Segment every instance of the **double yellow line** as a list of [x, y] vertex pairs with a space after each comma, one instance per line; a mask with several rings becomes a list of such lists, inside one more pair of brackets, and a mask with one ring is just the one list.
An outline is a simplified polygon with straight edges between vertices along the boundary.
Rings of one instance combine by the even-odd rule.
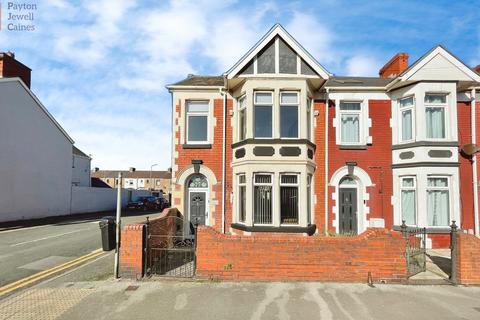
[[0, 297], [11, 292], [44, 279], [54, 274], [76, 266], [89, 260], [98, 257], [104, 253], [101, 249], [97, 249], [88, 254], [65, 263], [54, 267], [50, 269], [42, 271], [32, 275], [9, 284], [2, 287], [0, 287]]

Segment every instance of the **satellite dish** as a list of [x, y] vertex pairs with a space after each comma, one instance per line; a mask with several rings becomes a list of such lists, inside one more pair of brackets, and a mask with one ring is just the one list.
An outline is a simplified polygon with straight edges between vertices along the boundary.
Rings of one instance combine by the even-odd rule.
[[468, 145], [464, 145], [461, 150], [466, 155], [471, 156], [480, 151], [480, 147], [478, 145], [474, 144], [466, 144]]

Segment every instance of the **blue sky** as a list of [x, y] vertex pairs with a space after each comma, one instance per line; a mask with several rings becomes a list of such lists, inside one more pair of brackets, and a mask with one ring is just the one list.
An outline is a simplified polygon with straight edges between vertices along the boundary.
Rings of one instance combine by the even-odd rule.
[[480, 1], [337, 1], [199, 0], [189, 1], [177, 0], [149, 1], [117, 0], [66, 1], [61, 0], [30, 0], [39, 7], [35, 12], [35, 32], [14, 32], [6, 30], [6, 1], [2, 1], [4, 15], [0, 35], [0, 51], [14, 51], [18, 59], [32, 68], [32, 90], [73, 138], [79, 148], [93, 157], [92, 165], [104, 169], [124, 169], [133, 166], [139, 169], [149, 169], [151, 164], [159, 164], [155, 169], [166, 169], [170, 166], [171, 100], [165, 85], [182, 79], [188, 74], [221, 74], [237, 61], [273, 24], [279, 22], [328, 70], [337, 75], [354, 75], [375, 76], [380, 68], [397, 52], [409, 52], [411, 63], [440, 42], [471, 67], [480, 63]]

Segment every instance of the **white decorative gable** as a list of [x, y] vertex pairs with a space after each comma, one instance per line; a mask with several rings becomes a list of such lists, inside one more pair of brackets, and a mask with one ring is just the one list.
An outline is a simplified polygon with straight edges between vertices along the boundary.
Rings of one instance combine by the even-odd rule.
[[421, 58], [401, 75], [401, 80], [415, 80], [413, 81], [427, 80], [438, 81], [436, 80], [447, 81], [473, 81], [480, 82], [480, 76], [468, 67], [462, 62], [441, 46], [438, 46]]
[[237, 76], [264, 75], [298, 75], [308, 77], [318, 77], [327, 79], [332, 75], [322, 66], [279, 24], [276, 24], [272, 29], [229, 70], [225, 74], [229, 80]]

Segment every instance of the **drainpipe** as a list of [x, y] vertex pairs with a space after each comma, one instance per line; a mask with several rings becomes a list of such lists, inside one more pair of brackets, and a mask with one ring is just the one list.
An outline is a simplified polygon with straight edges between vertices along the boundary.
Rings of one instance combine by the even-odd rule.
[[[474, 223], [475, 235], [478, 236], [480, 235], [479, 225], [478, 196], [478, 183], [477, 160], [477, 156], [475, 153], [472, 157], [473, 173], [473, 188], [474, 192], [473, 196], [474, 200]], [[471, 116], [472, 144], [476, 145], [476, 130], [477, 132], [476, 123], [476, 101], [475, 97], [476, 93], [476, 89], [474, 87], [471, 92], [472, 96], [471, 109]]]
[[329, 117], [328, 119], [329, 113], [328, 111], [329, 107], [329, 90], [330, 89], [326, 88], [326, 96], [325, 100], [326, 105], [325, 110], [325, 182], [324, 186], [325, 190], [324, 192], [325, 200], [324, 208], [325, 212], [325, 235], [328, 235], [328, 183], [329, 179], [328, 178], [328, 171], [329, 151], [328, 147], [329, 143], [328, 137], [329, 131]]
[[224, 98], [223, 107], [223, 126], [222, 131], [223, 129], [222, 152], [222, 233], [225, 234], [225, 211], [226, 189], [226, 185], [225, 181], [226, 175], [226, 128], [227, 106], [227, 92], [225, 91], [221, 91], [221, 95], [222, 94]]

